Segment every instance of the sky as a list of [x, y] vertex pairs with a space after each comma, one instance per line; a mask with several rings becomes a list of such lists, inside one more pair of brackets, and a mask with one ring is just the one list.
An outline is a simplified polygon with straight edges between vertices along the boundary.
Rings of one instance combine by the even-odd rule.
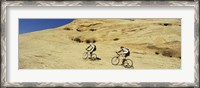
[[59, 27], [67, 24], [73, 21], [75, 19], [19, 19], [19, 34], [22, 34], [31, 32], [38, 31], [46, 29]]

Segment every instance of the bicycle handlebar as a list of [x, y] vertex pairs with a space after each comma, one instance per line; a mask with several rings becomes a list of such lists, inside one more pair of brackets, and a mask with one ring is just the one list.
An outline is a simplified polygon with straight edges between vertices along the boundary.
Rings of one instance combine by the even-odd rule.
[[119, 56], [123, 54], [119, 54], [118, 52], [115, 53]]
[[120, 54], [118, 52], [114, 52], [118, 55]]

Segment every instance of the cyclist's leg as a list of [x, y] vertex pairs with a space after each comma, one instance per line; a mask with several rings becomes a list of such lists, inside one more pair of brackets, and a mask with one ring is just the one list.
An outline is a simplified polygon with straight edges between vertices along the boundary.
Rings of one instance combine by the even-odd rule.
[[92, 59], [92, 55], [94, 51], [94, 49], [91, 49], [90, 52], [90, 56]]
[[91, 50], [93, 51], [90, 51], [90, 58], [92, 58], [93, 52], [95, 51]]
[[120, 65], [124, 65], [125, 60], [125, 56], [126, 55], [122, 54], [123, 58], [122, 60], [122, 64]]
[[122, 60], [122, 65], [124, 65], [126, 61], [126, 59], [128, 55], [129, 54], [125, 54], [124, 57], [123, 62]]
[[92, 58], [92, 51], [89, 51], [89, 55], [90, 57], [88, 58]]

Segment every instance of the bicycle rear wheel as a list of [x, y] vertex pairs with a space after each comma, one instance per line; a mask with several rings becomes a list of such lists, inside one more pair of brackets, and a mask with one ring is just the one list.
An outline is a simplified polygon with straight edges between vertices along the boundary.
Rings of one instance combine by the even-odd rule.
[[88, 56], [87, 52], [84, 52], [82, 56], [83, 59], [87, 59], [88, 57]]
[[126, 64], [124, 65], [128, 68], [129, 68], [133, 67], [133, 63], [131, 59], [126, 59]]
[[96, 60], [97, 56], [94, 52], [92, 55], [91, 61], [92, 60]]
[[116, 65], [119, 64], [120, 60], [118, 57], [113, 57], [111, 60], [112, 65]]

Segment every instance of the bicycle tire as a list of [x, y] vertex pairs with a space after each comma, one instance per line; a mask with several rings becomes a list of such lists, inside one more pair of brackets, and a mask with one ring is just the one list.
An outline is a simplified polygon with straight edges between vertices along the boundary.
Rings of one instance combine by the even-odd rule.
[[126, 59], [126, 63], [128, 64], [124, 65], [128, 68], [134, 67], [133, 66], [133, 61], [130, 59]]
[[91, 61], [92, 60], [96, 60], [97, 56], [94, 52], [92, 55]]
[[88, 56], [87, 52], [84, 52], [82, 56], [83, 59], [87, 59], [88, 57]]
[[121, 60], [117, 57], [113, 57], [111, 60], [112, 65], [118, 65], [120, 61]]

